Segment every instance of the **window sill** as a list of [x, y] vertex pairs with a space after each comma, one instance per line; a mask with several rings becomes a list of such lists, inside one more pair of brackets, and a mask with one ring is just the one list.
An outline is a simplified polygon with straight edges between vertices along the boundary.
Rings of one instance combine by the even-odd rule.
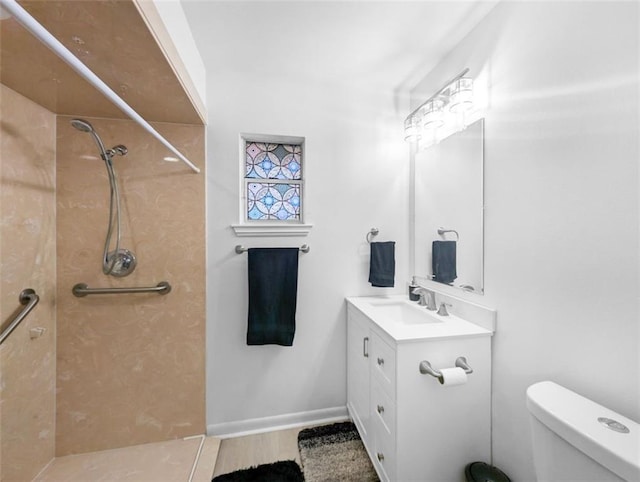
[[237, 237], [251, 237], [274, 236], [307, 236], [313, 226], [312, 224], [286, 224], [235, 224], [231, 226]]

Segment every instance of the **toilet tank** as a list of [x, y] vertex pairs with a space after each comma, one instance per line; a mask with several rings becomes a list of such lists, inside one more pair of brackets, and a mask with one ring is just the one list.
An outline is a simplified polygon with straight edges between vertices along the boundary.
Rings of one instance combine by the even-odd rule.
[[527, 390], [527, 407], [530, 413], [535, 470], [538, 482], [585, 481], [617, 481], [640, 482], [640, 425], [635, 422], [565, 388], [550, 381], [544, 381], [530, 386]]

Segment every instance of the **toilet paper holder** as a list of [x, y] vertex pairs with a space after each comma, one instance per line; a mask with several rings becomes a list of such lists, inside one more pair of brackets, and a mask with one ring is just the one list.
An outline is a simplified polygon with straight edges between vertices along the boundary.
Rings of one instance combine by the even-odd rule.
[[[434, 369], [431, 365], [429, 361], [424, 360], [419, 363], [419, 370], [421, 374], [430, 375], [438, 379], [442, 384], [443, 382], [442, 373], [438, 370]], [[463, 369], [467, 375], [473, 373], [473, 369], [469, 366], [467, 362], [466, 357], [460, 356], [455, 361], [455, 366]]]

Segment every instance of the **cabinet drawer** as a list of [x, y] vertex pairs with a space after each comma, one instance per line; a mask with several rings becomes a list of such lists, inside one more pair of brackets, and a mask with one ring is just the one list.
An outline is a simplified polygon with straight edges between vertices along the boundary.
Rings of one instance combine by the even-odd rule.
[[381, 384], [390, 396], [395, 399], [396, 373], [396, 363], [395, 350], [384, 342], [377, 334], [371, 332], [371, 352], [373, 371], [374, 376], [381, 382]]
[[394, 481], [396, 477], [395, 467], [396, 465], [395, 442], [395, 437], [389, 434], [378, 419], [374, 419], [374, 454], [373, 452], [374, 462], [386, 477], [381, 478], [391, 481]]
[[391, 437], [395, 437], [396, 428], [396, 424], [395, 420], [396, 416], [396, 406], [394, 402], [380, 386], [379, 381], [375, 380], [372, 387], [371, 402], [372, 417], [379, 419], [378, 420], [382, 426]]

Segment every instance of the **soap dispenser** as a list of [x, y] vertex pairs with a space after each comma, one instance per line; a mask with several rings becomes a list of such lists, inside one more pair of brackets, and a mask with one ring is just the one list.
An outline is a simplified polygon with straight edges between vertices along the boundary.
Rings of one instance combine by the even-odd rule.
[[420, 287], [417, 283], [416, 278], [414, 275], [408, 287], [408, 291], [409, 299], [412, 301], [419, 301], [420, 297], [418, 293], [414, 293], [414, 289]]

